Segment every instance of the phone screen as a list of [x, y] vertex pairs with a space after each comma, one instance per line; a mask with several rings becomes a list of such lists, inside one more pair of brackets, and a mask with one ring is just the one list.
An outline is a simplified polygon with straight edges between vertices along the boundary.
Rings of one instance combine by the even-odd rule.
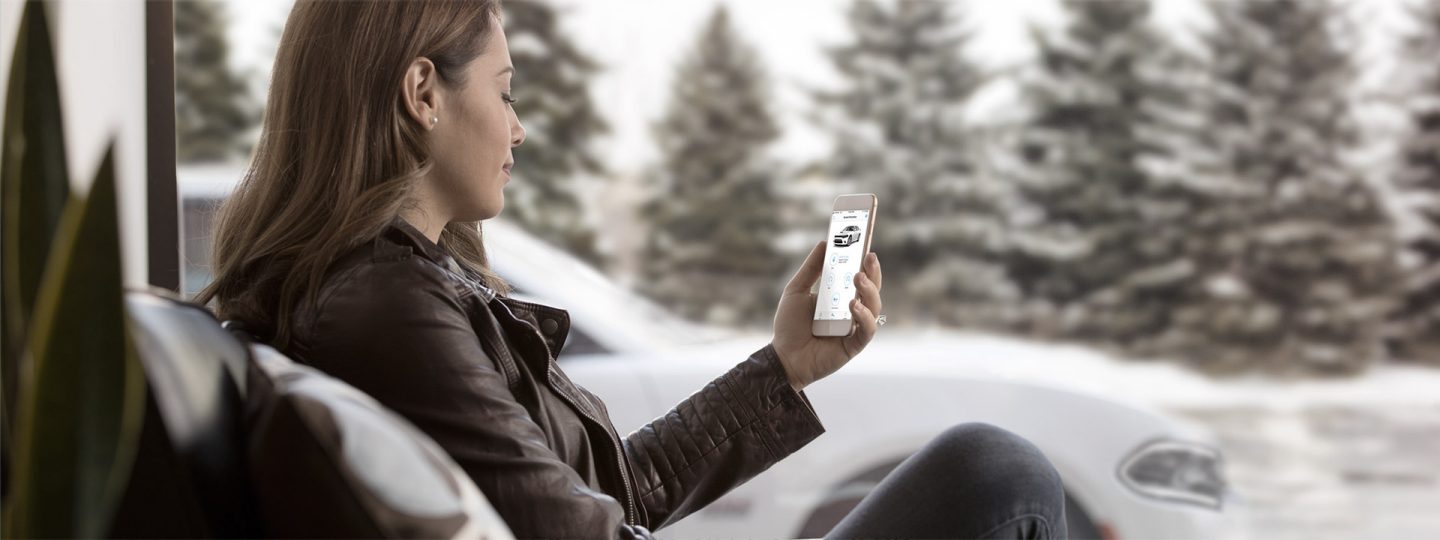
[[866, 229], [869, 219], [869, 210], [841, 210], [833, 212], [830, 225], [823, 272], [818, 290], [818, 299], [814, 319], [819, 320], [851, 320], [849, 302], [855, 297], [854, 276], [859, 271], [864, 254]]

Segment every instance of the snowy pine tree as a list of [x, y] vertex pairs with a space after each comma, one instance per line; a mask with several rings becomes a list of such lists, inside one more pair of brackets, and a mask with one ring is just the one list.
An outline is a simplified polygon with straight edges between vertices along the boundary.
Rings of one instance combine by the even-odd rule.
[[1197, 147], [1208, 150], [1218, 174], [1239, 180], [1247, 187], [1224, 206], [1224, 220], [1232, 225], [1221, 234], [1208, 234], [1198, 262], [1206, 296], [1176, 313], [1179, 328], [1169, 345], [1198, 363], [1220, 368], [1257, 367], [1273, 371], [1331, 374], [1353, 373], [1382, 356], [1381, 328], [1391, 287], [1396, 280], [1391, 224], [1376, 195], [1344, 157], [1360, 141], [1347, 90], [1357, 74], [1345, 40], [1345, 14], [1330, 0], [1255, 0], [1206, 4], [1217, 24], [1203, 36], [1211, 72], [1204, 98], [1211, 125], [1198, 134]]
[[976, 157], [962, 118], [967, 101], [986, 80], [980, 69], [963, 55], [970, 38], [956, 4], [923, 0], [902, 0], [898, 3], [857, 0], [849, 7], [847, 19], [854, 41], [827, 49], [829, 58], [845, 82], [840, 90], [816, 92], [815, 98], [821, 107], [816, 116], [834, 138], [834, 155], [824, 164], [828, 174], [853, 191], [877, 193], [879, 220], [871, 250], [884, 254], [887, 282], [897, 284], [887, 295], [886, 311], [904, 320], [999, 328], [1010, 325], [1018, 291], [998, 262], [1007, 238], [1005, 218], [1010, 193], [1006, 184], [977, 174]]
[[599, 66], [574, 44], [561, 26], [556, 8], [545, 0], [510, 0], [503, 3], [503, 19], [509, 47], [516, 70], [512, 83], [516, 111], [527, 131], [526, 142], [514, 150], [516, 180], [507, 189], [506, 215], [531, 232], [602, 268], [606, 266], [605, 258], [599, 253], [593, 226], [585, 222], [585, 208], [577, 187], [580, 176], [588, 174], [602, 177], [605, 171], [590, 144], [595, 137], [607, 131], [608, 127], [593, 104], [587, 85]]
[[1413, 13], [1420, 29], [1405, 42], [1409, 61], [1405, 72], [1417, 76], [1413, 87], [1406, 80], [1404, 86], [1414, 88], [1414, 98], [1410, 104], [1412, 130], [1403, 147], [1401, 172], [1398, 183], [1408, 196], [1404, 198], [1420, 203], [1417, 209], [1425, 227], [1407, 246], [1407, 279], [1396, 314], [1399, 330], [1394, 349], [1394, 354], [1402, 359], [1440, 363], [1440, 64], [1434, 60], [1440, 57], [1440, 0], [1429, 0], [1415, 6]]
[[223, 4], [213, 0], [194, 0], [175, 3], [175, 91], [177, 159], [181, 163], [219, 161], [247, 156], [252, 144], [246, 134], [259, 120], [259, 106], [254, 101], [244, 80], [231, 69], [228, 63], [229, 46], [225, 31]]
[[783, 174], [765, 150], [780, 132], [767, 106], [769, 87], [756, 53], [735, 33], [723, 5], [711, 16], [698, 41], [677, 69], [667, 113], [654, 129], [662, 160], [647, 179], [655, 196], [640, 207], [640, 214], [651, 230], [643, 251], [639, 290], [690, 319], [730, 325], [769, 325], [790, 264], [777, 255], [772, 241], [779, 233], [771, 184]]
[[1171, 327], [1171, 311], [1193, 291], [1195, 269], [1190, 250], [1197, 226], [1188, 219], [1198, 209], [1214, 206], [1216, 185], [1179, 171], [1174, 136], [1196, 122], [1185, 115], [1190, 106], [1183, 69], [1192, 63], [1150, 25], [1151, 3], [1139, 0], [1092, 1], [1068, 0], [1063, 3], [1069, 22], [1059, 31], [1032, 30], [1039, 58], [1035, 73], [1022, 81], [1030, 118], [1017, 144], [1022, 166], [1016, 173], [1016, 183], [1039, 217], [1029, 227], [1035, 235], [1017, 240], [1006, 265], [1026, 296], [1051, 306], [1052, 312], [1030, 330], [1042, 336], [1082, 340], [1140, 352]]

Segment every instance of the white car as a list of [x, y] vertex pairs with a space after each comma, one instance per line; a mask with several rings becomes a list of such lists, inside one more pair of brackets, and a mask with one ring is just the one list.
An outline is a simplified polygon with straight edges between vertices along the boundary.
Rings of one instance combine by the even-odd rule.
[[835, 247], [847, 247], [859, 242], [861, 235], [859, 226], [853, 225], [845, 227], [833, 237], [832, 242]]
[[[856, 358], [838, 372], [806, 389], [827, 432], [804, 448], [702, 510], [656, 533], [664, 538], [809, 538], [822, 536], [890, 470], [948, 426], [964, 422], [988, 422], [1016, 433], [1037, 444], [1062, 474], [1069, 500], [1069, 528], [1073, 538], [1241, 538], [1242, 506], [1223, 478], [1223, 460], [1209, 433], [1111, 392], [1124, 366], [1087, 352], [990, 336], [936, 331], [893, 331], [887, 328]], [[651, 421], [768, 342], [769, 335], [742, 335], [685, 322], [620, 287], [590, 267], [501, 219], [486, 222], [487, 247], [495, 270], [517, 288], [513, 296], [566, 309], [572, 317], [571, 330], [559, 356], [562, 367], [577, 382], [604, 398], [619, 433], [628, 433]]]

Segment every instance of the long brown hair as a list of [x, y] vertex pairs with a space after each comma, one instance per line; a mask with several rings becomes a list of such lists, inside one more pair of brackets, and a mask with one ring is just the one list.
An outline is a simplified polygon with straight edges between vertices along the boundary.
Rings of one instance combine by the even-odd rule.
[[[345, 252], [376, 237], [411, 201], [412, 188], [431, 166], [421, 127], [409, 119], [402, 101], [401, 86], [406, 68], [416, 57], [430, 58], [443, 82], [455, 88], [464, 84], [465, 66], [480, 55], [500, 16], [498, 0], [438, 1], [350, 1], [298, 0], [291, 10], [277, 51], [261, 137], [246, 174], [216, 216], [212, 263], [215, 280], [194, 297], [202, 305], [214, 300], [217, 317], [241, 321], [253, 333], [282, 350], [290, 344], [292, 316], [305, 305], [312, 305], [330, 267]], [[451, 222], [442, 231], [439, 244], [461, 264], [473, 270], [490, 288], [507, 295], [511, 287], [489, 268], [480, 222]]]

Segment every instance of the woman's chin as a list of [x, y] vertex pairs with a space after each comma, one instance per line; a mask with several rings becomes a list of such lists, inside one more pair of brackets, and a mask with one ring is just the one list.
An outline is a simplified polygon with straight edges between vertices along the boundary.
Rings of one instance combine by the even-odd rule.
[[504, 203], [503, 198], [499, 198], [497, 203], [489, 205], [482, 206], [461, 214], [457, 221], [462, 221], [471, 222], [488, 220], [500, 215], [504, 207]]

